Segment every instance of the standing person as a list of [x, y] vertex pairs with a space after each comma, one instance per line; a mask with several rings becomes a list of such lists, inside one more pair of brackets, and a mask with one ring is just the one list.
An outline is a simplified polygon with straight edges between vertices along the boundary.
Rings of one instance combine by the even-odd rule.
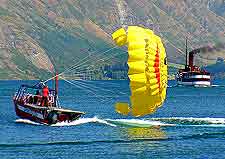
[[40, 105], [44, 106], [48, 106], [48, 99], [49, 91], [48, 86], [44, 86], [42, 90], [42, 104]]

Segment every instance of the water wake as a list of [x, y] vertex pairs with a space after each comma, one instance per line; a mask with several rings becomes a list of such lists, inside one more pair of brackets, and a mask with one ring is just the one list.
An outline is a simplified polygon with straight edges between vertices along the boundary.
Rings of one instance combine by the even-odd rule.
[[39, 123], [26, 119], [18, 119], [14, 121], [17, 123], [21, 123], [35, 125], [45, 125], [40, 123]]
[[[58, 127], [65, 126], [73, 126], [89, 123], [98, 123], [108, 125], [113, 127], [117, 126], [111, 123], [108, 123], [106, 120], [100, 119], [96, 117], [92, 117], [94, 118], [81, 118], [72, 122], [60, 122], [55, 124], [49, 125], [52, 126]], [[14, 122], [19, 123], [21, 123], [35, 125], [48, 125], [46, 124], [39, 123], [26, 119], [18, 119]]]
[[51, 125], [52, 126], [73, 126], [89, 123], [98, 123], [107, 125], [115, 127], [116, 125], [109, 123], [106, 121], [102, 119], [96, 118], [98, 117], [94, 117], [92, 118], [81, 118], [72, 122], [62, 122]]
[[140, 119], [104, 119], [108, 122], [117, 125], [121, 126], [136, 127], [159, 127], [178, 126], [183, 126], [202, 127], [225, 127], [225, 118], [208, 118], [210, 117], [204, 118], [185, 117], [161, 117], [163, 118], [158, 118]]
[[[159, 127], [178, 126], [182, 126], [211, 127], [225, 127], [225, 118], [208, 118], [210, 117], [204, 118], [184, 117], [164, 117], [158, 118], [138, 119], [99, 119], [98, 117], [95, 117], [91, 118], [81, 118], [72, 122], [62, 122], [50, 125], [54, 127], [71, 126], [75, 126], [90, 123], [97, 123], [114, 127], [118, 126], [127, 127], [139, 127], [143, 128], [154, 127]], [[44, 124], [39, 123], [26, 119], [17, 119], [16, 122], [18, 123], [22, 123], [34, 125], [46, 125]]]
[[166, 87], [170, 88], [174, 88], [179, 86], [177, 85], [173, 85], [169, 86]]
[[211, 127], [225, 127], [225, 118], [208, 118], [210, 117], [205, 118], [201, 118], [187, 117], [165, 117], [161, 118], [151, 118], [148, 120], [159, 121], [169, 124], [175, 124], [177, 126], [194, 126]]
[[154, 121], [142, 119], [106, 119], [107, 122], [117, 125], [123, 126], [138, 127], [148, 127], [163, 126], [175, 126], [175, 124], [163, 123], [165, 122], [158, 121]]
[[225, 85], [211, 85], [211, 87], [223, 87], [221, 88], [225, 87]]
[[[184, 85], [172, 85], [170, 86], [166, 86], [169, 88], [181, 87], [192, 88], [192, 87]], [[225, 86], [225, 85], [210, 85], [212, 86], [201, 87], [200, 85], [200, 88], [208, 88], [219, 87], [224, 88]], [[197, 88], [198, 88], [198, 86], [194, 86]]]

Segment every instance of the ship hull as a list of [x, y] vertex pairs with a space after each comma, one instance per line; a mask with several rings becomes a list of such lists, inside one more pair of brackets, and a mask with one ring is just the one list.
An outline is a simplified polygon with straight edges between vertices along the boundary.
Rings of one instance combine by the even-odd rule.
[[177, 81], [178, 85], [189, 86], [204, 87], [210, 87], [211, 86], [211, 82], [209, 81], [199, 81], [189, 82]]
[[197, 74], [196, 72], [195, 74], [192, 72], [184, 72], [186, 73], [182, 73], [182, 75], [178, 74], [176, 80], [177, 80], [177, 84], [179, 85], [190, 86], [203, 87], [207, 87], [211, 86], [211, 76], [209, 75], [203, 75], [199, 73]]

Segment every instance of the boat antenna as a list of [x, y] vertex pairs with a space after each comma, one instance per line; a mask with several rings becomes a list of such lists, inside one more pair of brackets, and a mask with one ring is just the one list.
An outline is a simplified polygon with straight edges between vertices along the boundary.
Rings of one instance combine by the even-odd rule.
[[57, 107], [58, 93], [58, 73], [56, 70], [55, 77], [55, 91], [54, 102], [54, 106]]
[[186, 39], [186, 45], [185, 43], [186, 47], [186, 64], [185, 66], [187, 69], [188, 65], [188, 54], [187, 41], [187, 36]]

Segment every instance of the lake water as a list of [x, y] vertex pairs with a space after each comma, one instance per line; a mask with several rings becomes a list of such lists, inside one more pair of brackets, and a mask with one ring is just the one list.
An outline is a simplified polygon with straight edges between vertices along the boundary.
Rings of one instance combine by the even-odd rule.
[[[59, 81], [60, 89], [59, 97], [61, 106], [85, 112], [87, 114], [80, 119], [71, 123], [59, 123], [52, 126], [43, 125], [18, 118], [15, 113], [12, 98], [17, 89], [22, 83], [33, 84], [38, 81], [0, 81], [0, 156], [7, 159], [14, 158], [18, 159], [43, 158], [60, 158], [64, 159], [77, 158], [136, 158], [171, 159], [175, 158], [188, 159], [192, 158], [201, 159], [225, 159], [225, 88], [218, 85], [223, 85], [222, 81], [216, 83], [218, 87], [208, 88], [174, 87], [168, 87], [167, 98], [163, 106], [153, 115], [149, 115], [141, 118], [127, 117], [117, 114], [114, 110], [114, 103], [117, 101], [129, 101], [129, 96], [128, 81], [72, 81], [74, 85], [69, 84], [64, 81]], [[161, 125], [160, 128], [146, 128], [152, 124]], [[173, 86], [175, 82], [170, 82], [169, 85]]]

